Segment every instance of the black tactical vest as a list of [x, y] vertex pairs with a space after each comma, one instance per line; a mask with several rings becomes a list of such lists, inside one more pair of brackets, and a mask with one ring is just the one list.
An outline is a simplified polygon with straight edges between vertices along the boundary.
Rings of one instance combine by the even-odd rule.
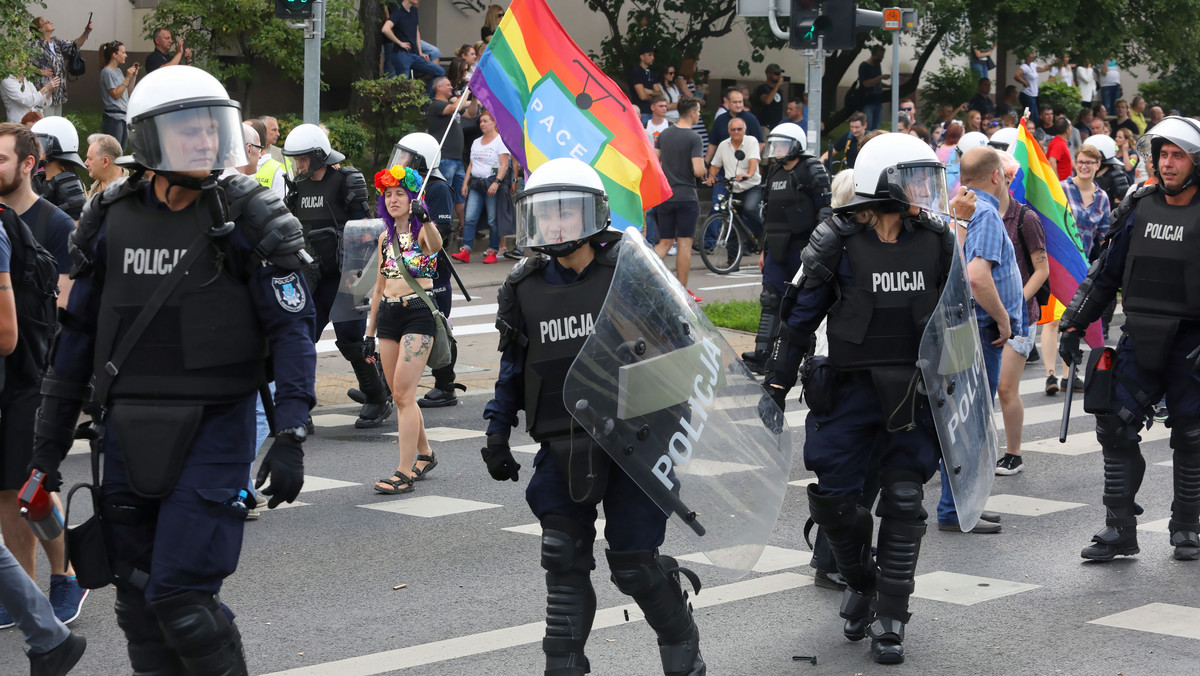
[[1132, 321], [1135, 314], [1163, 315], [1188, 320], [1200, 320], [1200, 211], [1200, 204], [1195, 203], [1185, 206], [1170, 206], [1160, 192], [1139, 201], [1131, 226], [1130, 243], [1124, 269], [1122, 299], [1124, 310]]
[[345, 208], [344, 184], [345, 179], [342, 173], [328, 166], [321, 181], [303, 180], [295, 184], [295, 191], [289, 204], [294, 214], [301, 222], [306, 240], [311, 232], [328, 228], [340, 231], [350, 216]]
[[[109, 391], [112, 399], [148, 399], [211, 403], [241, 399], [255, 391], [264, 378], [267, 345], [248, 288], [228, 267], [228, 256], [221, 267], [217, 266], [219, 250], [211, 241], [206, 241], [206, 251], [195, 261], [142, 334], [124, 362]], [[197, 204], [177, 213], [144, 206], [140, 191], [110, 205], [106, 216], [107, 270], [99, 307], [94, 368], [101, 373], [141, 310], [209, 221], [207, 207]]]
[[516, 286], [516, 296], [528, 341], [524, 378], [527, 431], [538, 442], [567, 436], [575, 425], [563, 402], [563, 391], [566, 374], [598, 320], [613, 277], [614, 266], [602, 260], [600, 252], [583, 279], [564, 285], [553, 285], [545, 281], [542, 273], [532, 274]]
[[763, 216], [763, 221], [766, 245], [775, 261], [785, 261], [788, 249], [794, 246], [805, 247], [817, 223], [817, 208], [808, 192], [809, 186], [804, 178], [808, 174], [804, 158], [800, 158], [796, 166], [790, 172], [780, 163], [774, 166], [765, 181], [766, 199], [766, 211]]
[[82, 209], [86, 201], [86, 193], [83, 183], [74, 171], [67, 170], [61, 172], [42, 184], [42, 196], [66, 213], [74, 220], [78, 221], [81, 217]]
[[829, 353], [830, 364], [837, 368], [854, 369], [893, 365], [915, 366], [919, 343], [929, 316], [940, 298], [939, 284], [942, 274], [942, 235], [919, 226], [910, 239], [893, 244], [882, 243], [872, 230], [864, 230], [845, 239], [844, 245], [853, 276], [853, 284], [840, 286], [841, 297], [831, 310], [828, 321]]

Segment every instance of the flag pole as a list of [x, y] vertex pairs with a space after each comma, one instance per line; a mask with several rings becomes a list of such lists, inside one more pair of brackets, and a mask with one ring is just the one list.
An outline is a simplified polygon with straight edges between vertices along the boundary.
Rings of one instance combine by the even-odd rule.
[[[444, 144], [452, 125], [458, 117], [459, 112], [465, 100], [469, 97], [470, 93], [469, 87], [465, 87], [462, 95], [460, 96], [455, 109], [450, 118], [439, 142], [439, 151]], [[417, 200], [422, 200], [428, 180], [436, 167], [431, 166], [427, 168], [427, 173], [423, 178], [421, 188], [417, 196]]]

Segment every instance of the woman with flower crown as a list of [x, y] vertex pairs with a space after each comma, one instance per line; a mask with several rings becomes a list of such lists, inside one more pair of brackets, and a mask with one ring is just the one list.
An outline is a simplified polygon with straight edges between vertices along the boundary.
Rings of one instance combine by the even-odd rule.
[[394, 474], [375, 483], [375, 490], [386, 495], [413, 492], [415, 481], [422, 478], [438, 464], [428, 441], [421, 412], [416, 403], [416, 390], [430, 354], [436, 330], [433, 311], [405, 280], [405, 271], [426, 293], [433, 288], [438, 253], [442, 247], [442, 239], [418, 196], [421, 191], [422, 178], [414, 169], [396, 165], [376, 173], [374, 184], [379, 193], [377, 210], [386, 227], [378, 242], [380, 262], [368, 319], [364, 352], [374, 356], [376, 339], [385, 377], [396, 405], [400, 462]]

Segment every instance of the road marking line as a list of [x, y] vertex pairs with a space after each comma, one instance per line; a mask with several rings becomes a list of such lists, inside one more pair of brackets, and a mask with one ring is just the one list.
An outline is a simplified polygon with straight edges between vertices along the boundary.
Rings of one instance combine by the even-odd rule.
[[748, 287], [759, 286], [762, 282], [752, 282], [750, 283], [746, 283], [726, 285], [702, 287], [699, 287], [698, 290], [703, 291], [721, 290]]
[[[266, 676], [325, 676], [332, 673], [341, 676], [371, 676], [540, 642], [545, 635], [545, 621], [540, 621], [439, 641], [267, 674]], [[689, 598], [695, 608], [711, 607], [794, 589], [813, 584], [813, 577], [790, 573], [771, 575], [714, 587], [706, 587], [702, 594]], [[634, 603], [597, 611], [593, 625], [593, 638], [596, 631], [624, 623], [626, 610], [631, 620], [642, 620], [641, 611]]]

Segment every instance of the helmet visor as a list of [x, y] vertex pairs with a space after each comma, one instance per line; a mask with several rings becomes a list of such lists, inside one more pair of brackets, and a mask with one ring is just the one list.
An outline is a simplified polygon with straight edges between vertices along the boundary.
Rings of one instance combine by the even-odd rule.
[[798, 144], [796, 140], [788, 137], [780, 136], [768, 136], [766, 144], [766, 148], [765, 159], [782, 159], [787, 157]]
[[162, 113], [141, 119], [133, 124], [130, 134], [130, 150], [136, 161], [147, 169], [165, 171], [210, 171], [245, 166], [249, 162], [238, 108], [218, 105], [187, 108]]
[[606, 227], [608, 218], [607, 198], [601, 194], [571, 190], [550, 190], [518, 195], [514, 208], [515, 213], [517, 245], [521, 247], [530, 246], [534, 247], [575, 241], [589, 237]]
[[309, 152], [309, 153], [298, 155], [283, 155], [283, 163], [288, 179], [294, 182], [307, 179], [311, 175], [313, 171], [324, 165], [319, 159], [319, 152]]
[[390, 167], [397, 165], [414, 168], [420, 170], [424, 169], [424, 160], [419, 154], [409, 149], [396, 144], [393, 148], [390, 158], [385, 166]]
[[942, 216], [950, 216], [949, 205], [949, 196], [945, 176], [945, 170], [941, 163], [932, 162], [928, 163], [894, 166], [887, 169], [889, 193], [894, 200], [916, 206], [925, 211]]

